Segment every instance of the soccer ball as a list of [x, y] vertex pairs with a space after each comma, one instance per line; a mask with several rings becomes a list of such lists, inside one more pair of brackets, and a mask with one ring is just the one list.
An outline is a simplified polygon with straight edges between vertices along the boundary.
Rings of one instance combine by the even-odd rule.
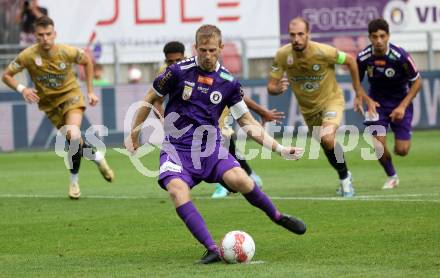
[[255, 244], [251, 236], [245, 232], [241, 231], [231, 231], [226, 234], [222, 240], [221, 244], [220, 253], [221, 256], [225, 262], [233, 264], [234, 263], [246, 263], [250, 262], [253, 257], [255, 253]]

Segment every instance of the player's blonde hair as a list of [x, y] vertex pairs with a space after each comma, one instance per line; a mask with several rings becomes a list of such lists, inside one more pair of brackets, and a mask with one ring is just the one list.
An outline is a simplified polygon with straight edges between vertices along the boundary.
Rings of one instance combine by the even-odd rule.
[[205, 24], [198, 28], [195, 38], [196, 40], [196, 46], [199, 42], [201, 43], [202, 41], [206, 41], [214, 37], [219, 39], [219, 44], [223, 43], [222, 42], [222, 36], [221, 31], [217, 26], [208, 24]]

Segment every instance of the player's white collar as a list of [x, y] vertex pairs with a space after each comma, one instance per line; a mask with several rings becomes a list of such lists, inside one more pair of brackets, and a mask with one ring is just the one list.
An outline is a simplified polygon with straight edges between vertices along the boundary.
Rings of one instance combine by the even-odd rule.
[[[217, 59], [215, 71], [216, 72], [220, 69], [221, 65]], [[198, 61], [198, 56], [193, 57], [195, 58], [195, 62], [197, 66], [199, 66]]]

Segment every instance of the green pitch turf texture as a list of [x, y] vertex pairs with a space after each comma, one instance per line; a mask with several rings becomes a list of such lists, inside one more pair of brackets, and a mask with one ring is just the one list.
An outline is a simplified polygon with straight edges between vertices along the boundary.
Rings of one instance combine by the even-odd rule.
[[[411, 152], [406, 158], [392, 156], [402, 183], [397, 189], [389, 191], [380, 190], [386, 176], [376, 161], [365, 161], [360, 158], [360, 147], [366, 147], [365, 142], [346, 155], [349, 167], [353, 174], [357, 197], [349, 200], [335, 197], [335, 191], [338, 185], [337, 177], [321, 152], [318, 160], [307, 160], [308, 152], [301, 161], [286, 161], [277, 157], [271, 160], [251, 160], [250, 164], [265, 182], [263, 188], [280, 210], [302, 218], [308, 225], [308, 232], [302, 236], [297, 236], [272, 223], [265, 214], [250, 205], [238, 193], [221, 200], [209, 199], [215, 186], [202, 183], [192, 191], [195, 204], [203, 216], [215, 240], [219, 242], [224, 234], [232, 230], [243, 230], [251, 234], [256, 243], [256, 252], [252, 265], [229, 265], [222, 263], [210, 265], [195, 265], [194, 261], [202, 256], [204, 249], [191, 235], [176, 214], [166, 192], [159, 188], [154, 178], [146, 178], [137, 172], [127, 157], [108, 148], [107, 159], [116, 172], [116, 181], [110, 185], [102, 179], [93, 163], [83, 160], [80, 173], [81, 199], [75, 202], [67, 198], [68, 174], [61, 159], [53, 151], [0, 153], [0, 277], [229, 277], [440, 277], [440, 131], [421, 131], [414, 134]], [[150, 168], [158, 167], [158, 152], [143, 157], [143, 163]]]

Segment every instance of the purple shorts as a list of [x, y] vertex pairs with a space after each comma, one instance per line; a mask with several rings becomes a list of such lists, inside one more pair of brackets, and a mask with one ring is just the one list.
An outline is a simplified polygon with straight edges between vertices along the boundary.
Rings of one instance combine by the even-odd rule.
[[364, 122], [365, 126], [379, 125], [384, 126], [387, 130], [389, 126], [394, 133], [395, 139], [402, 140], [410, 140], [411, 138], [412, 130], [413, 108], [412, 102], [407, 108], [404, 115], [403, 119], [397, 122], [392, 122], [389, 116], [391, 113], [397, 106], [394, 107], [390, 106], [383, 106], [376, 108], [379, 115], [379, 121], [372, 121]]
[[217, 145], [215, 151], [210, 155], [206, 157], [201, 157], [200, 153], [193, 152], [193, 156], [190, 150], [186, 151], [175, 151], [162, 149], [160, 155], [160, 172], [158, 182], [161, 187], [166, 190], [166, 185], [174, 178], [179, 178], [186, 182], [189, 185], [190, 189], [202, 181], [210, 183], [217, 183], [222, 181], [222, 177], [225, 172], [235, 167], [240, 167], [240, 165], [232, 155], [223, 146]]

